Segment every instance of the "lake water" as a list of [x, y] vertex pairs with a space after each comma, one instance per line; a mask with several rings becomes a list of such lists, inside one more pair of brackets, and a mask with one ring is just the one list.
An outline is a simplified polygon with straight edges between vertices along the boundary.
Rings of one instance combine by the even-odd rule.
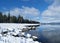
[[31, 35], [36, 35], [37, 36], [39, 40], [37, 40], [43, 43], [60, 43], [60, 25], [40, 25], [40, 27], [38, 29], [30, 31], [29, 33], [33, 34]]

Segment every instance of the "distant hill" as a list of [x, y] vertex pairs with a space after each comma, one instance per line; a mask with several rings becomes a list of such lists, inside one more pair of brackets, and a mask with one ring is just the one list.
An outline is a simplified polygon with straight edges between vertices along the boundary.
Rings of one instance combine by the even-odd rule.
[[60, 22], [52, 22], [50, 23], [40, 23], [43, 25], [60, 25]]

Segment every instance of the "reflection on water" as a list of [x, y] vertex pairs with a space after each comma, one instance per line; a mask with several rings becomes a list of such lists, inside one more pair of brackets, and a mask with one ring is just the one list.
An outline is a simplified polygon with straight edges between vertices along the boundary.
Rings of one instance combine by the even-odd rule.
[[60, 25], [42, 25], [38, 28], [40, 29], [34, 30], [36, 31], [33, 30], [28, 33], [32, 33], [30, 34], [34, 35], [38, 36], [39, 40], [37, 41], [41, 41], [43, 43], [60, 43]]

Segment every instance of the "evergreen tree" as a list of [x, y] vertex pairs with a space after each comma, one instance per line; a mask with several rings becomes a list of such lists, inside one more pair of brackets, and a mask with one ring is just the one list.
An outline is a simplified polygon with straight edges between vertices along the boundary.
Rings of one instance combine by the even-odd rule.
[[6, 14], [3, 15], [1, 11], [0, 14], [0, 23], [39, 23], [39, 22], [26, 19], [25, 19], [21, 16], [19, 15], [18, 17], [14, 16], [10, 16], [10, 14], [9, 12], [7, 16]]
[[8, 13], [8, 15], [7, 22], [10, 23], [10, 13]]
[[0, 13], [0, 21], [2, 24], [3, 20], [3, 16], [1, 11]]
[[7, 16], [5, 15], [3, 15], [3, 23], [7, 23]]
[[11, 18], [10, 16], [10, 23], [17, 23], [17, 17], [16, 16], [12, 16]]
[[18, 18], [18, 23], [22, 23], [23, 21], [23, 17], [19, 15]]

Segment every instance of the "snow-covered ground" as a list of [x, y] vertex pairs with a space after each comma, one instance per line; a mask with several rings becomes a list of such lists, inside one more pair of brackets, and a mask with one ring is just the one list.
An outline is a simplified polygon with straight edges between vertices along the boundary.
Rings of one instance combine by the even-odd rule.
[[0, 43], [42, 43], [40, 42], [32, 40], [38, 38], [35, 36], [31, 36], [31, 34], [25, 34], [25, 32], [22, 32], [23, 27], [26, 28], [25, 26], [28, 25], [39, 25], [37, 24], [20, 24], [8, 23], [0, 23]]

